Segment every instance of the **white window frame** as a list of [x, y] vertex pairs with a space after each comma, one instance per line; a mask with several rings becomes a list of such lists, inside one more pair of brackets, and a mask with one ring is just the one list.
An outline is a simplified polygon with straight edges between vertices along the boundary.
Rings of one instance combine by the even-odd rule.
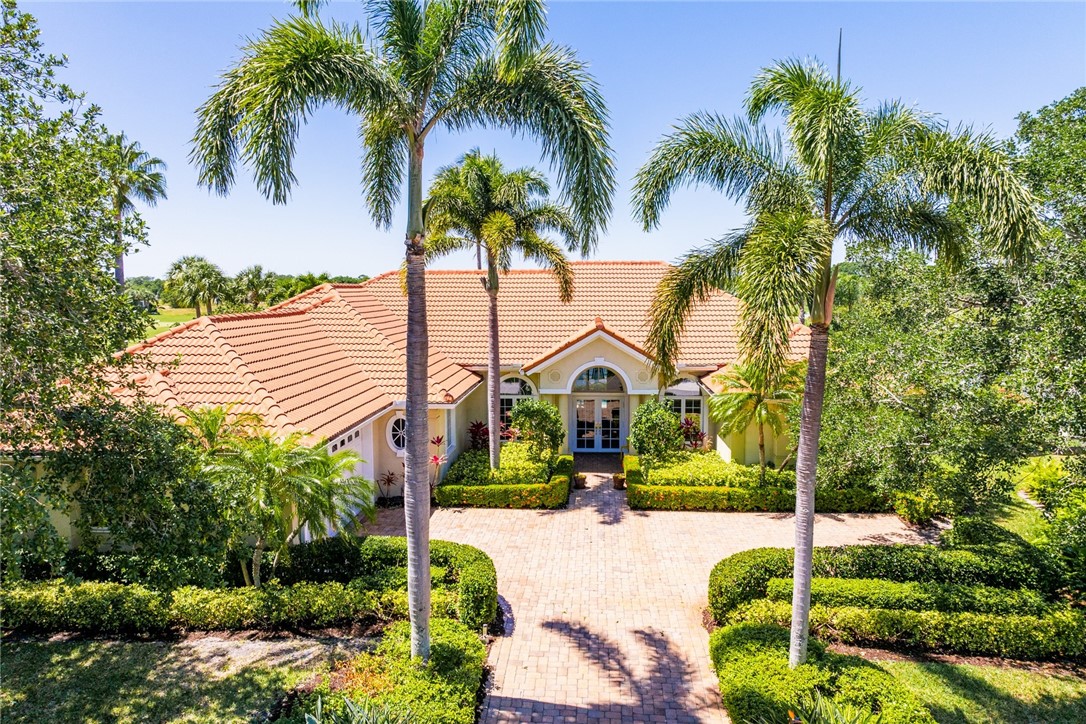
[[[386, 425], [386, 441], [389, 448], [395, 452], [398, 457], [404, 457], [406, 448], [406, 418], [401, 412], [392, 416]], [[397, 420], [404, 420], [405, 429], [404, 436], [404, 448], [397, 447], [394, 442], [393, 431], [393, 427]]]
[[[680, 401], [682, 410], [679, 416], [680, 424], [688, 415], [686, 408], [686, 402], [695, 399], [699, 401], [700, 410], [700, 427], [702, 432], [708, 433], [708, 400], [703, 387], [697, 378], [687, 375], [682, 375], [664, 387], [660, 394], [660, 400], [670, 408], [673, 401]], [[690, 380], [696, 385], [700, 393], [697, 397], [672, 395], [667, 394], [667, 389], [682, 380]]]
[[508, 374], [500, 378], [500, 384], [504, 383], [509, 380], [520, 380], [527, 384], [532, 393], [529, 395], [520, 394], [516, 395], [499, 395], [499, 421], [501, 418], [500, 410], [501, 408], [501, 402], [507, 399], [513, 400], [510, 410], [521, 400], [526, 399], [539, 399], [539, 393], [537, 388], [527, 376], [516, 374]]

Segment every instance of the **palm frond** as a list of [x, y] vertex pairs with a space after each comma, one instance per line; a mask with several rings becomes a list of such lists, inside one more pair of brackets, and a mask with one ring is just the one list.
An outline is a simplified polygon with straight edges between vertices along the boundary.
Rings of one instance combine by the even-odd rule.
[[499, 73], [508, 78], [520, 71], [521, 65], [529, 59], [541, 45], [547, 29], [546, 8], [543, 0], [499, 0], [498, 5], [496, 23], [499, 55]]
[[559, 283], [559, 295], [562, 302], [568, 303], [572, 300], [574, 289], [574, 277], [572, 268], [562, 249], [558, 245], [530, 231], [521, 234], [519, 242], [517, 246], [526, 259], [536, 262], [551, 272]]
[[391, 226], [394, 209], [399, 200], [403, 184], [408, 152], [407, 140], [402, 128], [394, 117], [382, 114], [365, 114], [360, 123], [359, 133], [364, 151], [361, 165], [363, 186], [368, 207], [377, 226], [387, 229]]
[[670, 380], [676, 376], [676, 365], [680, 340], [687, 320], [696, 305], [705, 302], [716, 290], [734, 290], [741, 252], [747, 241], [748, 229], [735, 231], [705, 247], [691, 251], [664, 275], [656, 289], [648, 323], [647, 347], [654, 358], [655, 370], [662, 379]]

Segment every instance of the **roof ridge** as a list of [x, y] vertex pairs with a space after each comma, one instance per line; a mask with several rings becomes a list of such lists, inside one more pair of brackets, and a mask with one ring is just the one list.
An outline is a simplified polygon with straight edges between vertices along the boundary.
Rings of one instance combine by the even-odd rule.
[[217, 328], [211, 320], [207, 319], [206, 326], [209, 337], [219, 349], [228, 364], [242, 379], [245, 384], [261, 401], [261, 407], [266, 403], [269, 414], [289, 432], [299, 430], [271, 393]]
[[313, 287], [278, 303], [270, 306], [260, 312], [278, 311], [280, 308], [292, 303], [302, 298], [318, 292], [326, 290], [334, 285], [329, 282], [325, 282]]
[[193, 327], [203, 320], [208, 318], [205, 316], [201, 316], [175, 326], [168, 329], [152, 337], [133, 344], [121, 351], [114, 353], [113, 358], [118, 359], [127, 354], [134, 354], [145, 349], [149, 348], [160, 341]]
[[[670, 263], [660, 260], [573, 260], [568, 263], [575, 267], [584, 267], [595, 266], [599, 267], [622, 266], [669, 267]], [[427, 269], [425, 273], [429, 275], [480, 275], [485, 274], [485, 270], [473, 269]], [[376, 275], [364, 282], [354, 284], [342, 283], [331, 283], [336, 287], [347, 287], [351, 286], [364, 287], [392, 275], [400, 276], [399, 270], [393, 270]], [[539, 274], [553, 275], [552, 271], [546, 269], [528, 268], [518, 268], [501, 272], [502, 275]]]

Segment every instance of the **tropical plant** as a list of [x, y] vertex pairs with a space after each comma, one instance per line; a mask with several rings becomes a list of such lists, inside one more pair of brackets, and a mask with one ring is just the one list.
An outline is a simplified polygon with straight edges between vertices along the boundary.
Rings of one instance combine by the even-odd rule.
[[184, 256], [173, 263], [168, 271], [164, 287], [164, 292], [176, 306], [193, 306], [198, 317], [201, 313], [201, 305], [205, 305], [208, 314], [213, 313], [213, 302], [223, 296], [228, 288], [228, 281], [219, 267], [200, 256]]
[[553, 462], [566, 438], [566, 428], [558, 408], [550, 402], [527, 398], [519, 400], [510, 412], [511, 426], [517, 430], [518, 438], [528, 444], [536, 458], [545, 458]]
[[366, 205], [378, 226], [388, 227], [406, 180], [407, 196], [406, 262], [407, 326], [405, 501], [410, 572], [408, 590], [413, 655], [429, 658], [429, 591], [427, 365], [428, 354], [424, 284], [423, 159], [426, 139], [437, 126], [457, 132], [476, 125], [504, 127], [540, 140], [544, 155], [557, 166], [559, 184], [572, 209], [581, 243], [589, 250], [610, 213], [614, 182], [605, 108], [595, 82], [571, 50], [542, 43], [546, 28], [545, 8], [540, 1], [372, 0], [367, 4], [370, 35], [356, 25], [326, 24], [317, 17], [318, 1], [299, 0], [300, 16], [277, 22], [244, 48], [242, 59], [225, 73], [220, 87], [200, 109], [192, 156], [202, 183], [225, 195], [233, 184], [238, 160], [252, 166], [258, 187], [276, 203], [285, 203], [294, 181], [292, 159], [298, 130], [310, 113], [321, 105], [335, 105], [359, 117]]
[[198, 448], [204, 453], [213, 455], [223, 453], [240, 439], [253, 436], [262, 424], [262, 418], [257, 413], [241, 411], [236, 411], [237, 402], [221, 406], [207, 406], [195, 408], [182, 406], [177, 408], [183, 419], [183, 424], [190, 432]]
[[766, 471], [765, 430], [767, 424], [775, 435], [782, 435], [785, 431], [789, 410], [801, 399], [806, 367], [801, 363], [793, 363], [784, 367], [779, 377], [775, 379], [767, 379], [766, 375], [753, 364], [742, 362], [731, 365], [712, 379], [722, 388], [709, 399], [710, 417], [719, 425], [722, 434], [742, 433], [752, 424], [757, 425], [758, 435], [760, 478], [764, 484]]
[[669, 406], [657, 400], [649, 400], [636, 407], [630, 426], [628, 442], [638, 453], [642, 460], [642, 466], [647, 473], [654, 462], [663, 460], [682, 449], [685, 443], [678, 418]]
[[268, 301], [275, 289], [276, 277], [274, 273], [264, 271], [262, 265], [252, 265], [239, 272], [234, 280], [234, 286], [240, 300], [255, 308]]
[[527, 167], [506, 172], [497, 156], [484, 156], [476, 149], [461, 157], [459, 164], [441, 169], [433, 182], [424, 210], [427, 233], [426, 252], [428, 260], [462, 250], [480, 250], [486, 261], [486, 276], [483, 283], [488, 295], [488, 361], [487, 374], [489, 449], [491, 468], [498, 469], [500, 462], [500, 391], [501, 379], [498, 306], [500, 275], [511, 270], [514, 251], [552, 271], [558, 282], [560, 300], [569, 303], [573, 292], [573, 272], [561, 247], [545, 237], [549, 232], [561, 235], [566, 248], [572, 251], [581, 245], [571, 209], [548, 202], [549, 185], [543, 175]]
[[318, 696], [315, 712], [305, 714], [305, 724], [407, 724], [411, 721], [407, 715], [397, 712], [386, 706], [378, 706], [365, 702], [359, 702], [349, 699], [343, 699], [344, 710], [340, 712], [324, 710], [322, 698]]
[[206, 468], [220, 488], [232, 526], [232, 549], [249, 551], [249, 566], [243, 560], [241, 565], [246, 584], [260, 587], [262, 580], [261, 567], [265, 551], [273, 553], [273, 566], [291, 543], [303, 538], [318, 539], [339, 533], [354, 532], [359, 514], [373, 517], [376, 487], [371, 481], [350, 474], [361, 459], [351, 450], [330, 453], [323, 441], [309, 448], [304, 442], [304, 434], [296, 431], [280, 441], [269, 433], [231, 438], [223, 451], [209, 458]]
[[[815, 477], [828, 344], [837, 272], [830, 256], [835, 239], [851, 245], [859, 241], [920, 249], [952, 264], [962, 257], [970, 231], [977, 231], [996, 255], [1016, 260], [1027, 257], [1036, 245], [1041, 231], [1033, 197], [1012, 171], [1008, 158], [992, 137], [961, 128], [955, 130], [896, 101], [864, 109], [857, 90], [816, 62], [784, 61], [765, 69], [755, 78], [746, 101], [746, 118], [727, 119], [703, 111], [683, 119], [657, 146], [636, 177], [634, 196], [635, 210], [646, 229], [655, 227], [675, 187], [702, 182], [744, 202], [752, 220], [744, 227], [688, 255], [662, 279], [651, 314], [649, 344], [662, 371], [673, 372], [683, 327], [693, 307], [719, 288], [733, 291], [744, 301], [740, 321], [741, 355], [774, 378], [785, 364], [792, 326], [802, 306], [808, 311], [811, 335], [797, 459], [795, 590], [789, 663], [794, 667], [806, 660]], [[780, 112], [787, 141], [760, 123], [770, 112]]]
[[114, 162], [110, 170], [109, 180], [114, 196], [114, 209], [116, 216], [116, 255], [115, 278], [118, 286], [123, 288], [125, 283], [124, 270], [124, 240], [123, 217], [134, 210], [137, 200], [154, 207], [158, 200], [166, 198], [165, 163], [142, 149], [138, 141], [129, 141], [123, 133], [110, 137], [110, 145], [115, 156]]

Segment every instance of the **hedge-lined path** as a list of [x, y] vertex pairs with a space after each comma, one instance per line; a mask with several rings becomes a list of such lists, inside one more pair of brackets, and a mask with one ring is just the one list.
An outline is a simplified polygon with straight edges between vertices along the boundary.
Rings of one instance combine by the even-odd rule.
[[[792, 546], [793, 515], [768, 513], [639, 512], [627, 509], [624, 492], [614, 490], [610, 473], [588, 473], [588, 489], [574, 491], [568, 508], [554, 511], [474, 509], [438, 509], [431, 518], [431, 537], [475, 545], [494, 558], [503, 605], [513, 618], [505, 636], [494, 640], [489, 657], [494, 679], [483, 709], [483, 722], [726, 722], [708, 658], [708, 635], [703, 627], [709, 573], [717, 561], [740, 550], [764, 546]], [[815, 545], [862, 543], [917, 542], [922, 538], [893, 515], [818, 515]], [[403, 535], [402, 509], [383, 510], [369, 532]]]

